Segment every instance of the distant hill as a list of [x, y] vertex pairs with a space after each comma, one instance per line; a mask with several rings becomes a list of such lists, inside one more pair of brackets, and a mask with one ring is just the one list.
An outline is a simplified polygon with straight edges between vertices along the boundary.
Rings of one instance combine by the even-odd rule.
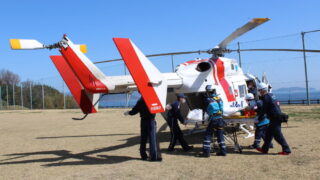
[[[289, 93], [287, 92], [293, 93], [304, 92], [307, 90], [303, 87], [287, 87], [289, 88], [284, 88], [274, 89], [273, 92], [282, 93]], [[315, 88], [309, 88], [309, 92], [314, 92], [319, 91]]]

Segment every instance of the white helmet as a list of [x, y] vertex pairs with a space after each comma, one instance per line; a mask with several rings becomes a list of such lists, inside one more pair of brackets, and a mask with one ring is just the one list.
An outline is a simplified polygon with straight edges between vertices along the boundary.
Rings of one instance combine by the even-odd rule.
[[254, 99], [254, 95], [252, 93], [248, 93], [245, 97], [246, 100], [253, 100]]
[[268, 85], [262, 82], [260, 84], [259, 82], [258, 89], [259, 90], [263, 90], [268, 91]]

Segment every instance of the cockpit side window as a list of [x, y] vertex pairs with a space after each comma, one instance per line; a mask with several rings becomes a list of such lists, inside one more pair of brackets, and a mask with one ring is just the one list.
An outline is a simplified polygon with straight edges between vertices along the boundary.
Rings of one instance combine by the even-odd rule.
[[246, 85], [240, 85], [238, 86], [239, 90], [239, 95], [241, 98], [245, 96], [246, 94]]

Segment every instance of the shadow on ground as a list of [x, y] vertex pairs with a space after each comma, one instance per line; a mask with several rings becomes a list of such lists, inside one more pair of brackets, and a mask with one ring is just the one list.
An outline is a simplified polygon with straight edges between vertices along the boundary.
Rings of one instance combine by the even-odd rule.
[[[0, 165], [24, 164], [33, 163], [47, 163], [43, 165], [47, 167], [58, 166], [85, 165], [112, 164], [120, 163], [132, 160], [139, 160], [139, 153], [136, 157], [124, 156], [95, 155], [95, 154], [109, 152], [138, 145], [140, 141], [140, 136], [139, 135], [124, 139], [123, 138], [124, 143], [118, 145], [96, 149], [89, 151], [78, 153], [73, 153], [67, 150], [42, 151], [36, 152], [16, 153], [12, 154], [2, 155], [8, 157], [7, 159], [0, 160]], [[45, 137], [38, 137], [35, 139], [42, 140], [54, 139], [69, 138], [84, 138], [88, 137], [111, 136], [118, 136], [135, 135], [133, 134], [102, 134], [100, 135], [87, 135], [67, 136]], [[193, 148], [190, 152], [186, 152], [182, 151], [181, 147], [177, 144], [176, 149], [177, 147], [177, 152], [167, 152], [166, 148], [160, 149], [161, 153], [184, 156], [195, 156], [203, 149], [199, 148]], [[203, 135], [203, 133], [198, 133], [191, 136], [185, 136], [190, 145], [194, 145], [201, 146]], [[170, 138], [170, 132], [164, 132], [164, 126], [162, 126], [158, 133], [158, 142], [168, 142]], [[54, 155], [58, 157], [50, 158], [42, 158], [23, 160], [18, 159], [35, 156], [39, 156], [40, 155]], [[247, 155], [255, 155], [259, 154], [258, 152], [246, 151], [244, 150], [242, 154]], [[228, 149], [228, 153], [237, 153], [233, 151], [233, 147], [229, 146]], [[69, 160], [71, 159], [74, 161], [67, 161], [65, 160]]]

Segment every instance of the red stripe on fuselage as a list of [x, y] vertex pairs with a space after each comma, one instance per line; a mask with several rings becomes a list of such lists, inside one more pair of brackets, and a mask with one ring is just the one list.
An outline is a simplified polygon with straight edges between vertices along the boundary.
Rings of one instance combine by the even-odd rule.
[[213, 76], [216, 86], [218, 83], [215, 73], [215, 66], [213, 62], [209, 60], [209, 62], [211, 65], [212, 70], [213, 74]]
[[230, 89], [230, 86], [225, 78], [225, 73], [224, 62], [218, 58], [213, 60], [214, 61], [217, 68], [217, 73], [219, 82], [221, 85], [226, 95], [228, 102], [235, 101], [235, 98], [233, 94]]
[[62, 47], [61, 46], [60, 51], [61, 53], [68, 63], [75, 74], [78, 78], [85, 89], [92, 93], [107, 93], [108, 89], [100, 80], [96, 78], [93, 74], [88, 68], [77, 55], [70, 46], [66, 48]]
[[73, 96], [76, 101], [84, 114], [92, 113], [96, 113], [97, 112], [91, 101], [87, 95], [84, 89], [72, 70], [67, 62], [63, 56], [50, 56], [57, 69], [65, 82]]
[[[113, 38], [114, 41], [118, 49], [128, 68], [143, 98], [147, 105], [150, 112], [153, 113], [157, 113], [164, 112], [164, 109], [159, 99], [157, 94], [154, 89], [150, 84], [150, 80], [143, 66], [140, 61], [138, 56], [130, 40], [125, 38]], [[158, 109], [153, 109], [153, 104], [158, 104], [156, 105], [161, 107]]]

